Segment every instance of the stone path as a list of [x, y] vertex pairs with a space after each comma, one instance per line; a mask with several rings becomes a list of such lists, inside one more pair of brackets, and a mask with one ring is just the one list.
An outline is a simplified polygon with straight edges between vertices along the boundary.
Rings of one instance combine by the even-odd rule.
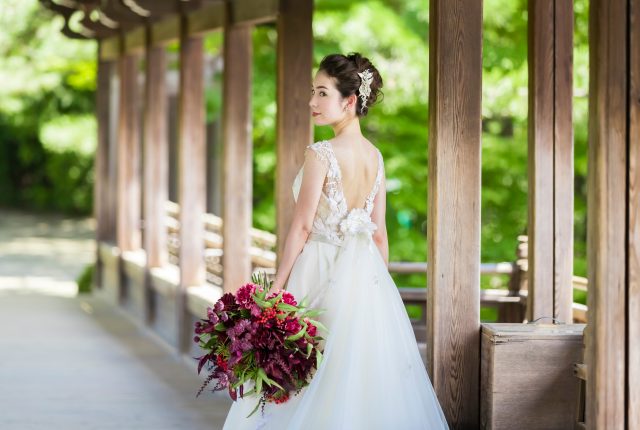
[[155, 429], [220, 429], [231, 402], [225, 396], [206, 393], [196, 400], [195, 395], [201, 381], [192, 368], [174, 353], [166, 349], [120, 310], [97, 298], [82, 295], [76, 297], [74, 280], [86, 264], [93, 260], [94, 246], [91, 222], [49, 217], [45, 219], [31, 215], [0, 211], [0, 430], [55, 429]]

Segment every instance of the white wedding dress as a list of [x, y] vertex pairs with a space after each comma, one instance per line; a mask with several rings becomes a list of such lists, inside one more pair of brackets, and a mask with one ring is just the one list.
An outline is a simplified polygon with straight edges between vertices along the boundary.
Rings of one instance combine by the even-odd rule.
[[[329, 141], [321, 141], [309, 146], [319, 158], [328, 164], [328, 170], [310, 236], [292, 269], [286, 288], [299, 300], [307, 295], [311, 307], [326, 309], [319, 319], [329, 330], [324, 348], [324, 358], [309, 385], [286, 403], [267, 405], [247, 419], [257, 402], [257, 397], [239, 398], [231, 407], [223, 430], [267, 429], [273, 430], [381, 430], [447, 429], [448, 425], [426, 372], [403, 301], [372, 238], [372, 234], [376, 227], [370, 217], [383, 174], [383, 160], [379, 152], [379, 165], [375, 184], [363, 208], [348, 209], [342, 190], [340, 169]], [[292, 186], [297, 201], [303, 172], [301, 168]]]

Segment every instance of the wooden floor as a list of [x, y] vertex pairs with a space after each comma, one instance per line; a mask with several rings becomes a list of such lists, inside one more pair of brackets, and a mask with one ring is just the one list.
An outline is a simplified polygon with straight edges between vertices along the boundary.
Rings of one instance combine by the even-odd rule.
[[[80, 241], [91, 239], [80, 232], [75, 240], [71, 221], [71, 233], [47, 229], [47, 238], [37, 234], [27, 237], [29, 231], [36, 232], [15, 219], [9, 222], [5, 212], [0, 219], [0, 302], [0, 430], [55, 429], [220, 429], [231, 402], [226, 396], [207, 393], [196, 400], [195, 395], [201, 382], [194, 369], [129, 319], [124, 313], [98, 298], [73, 296], [69, 281], [83, 268], [87, 246]], [[65, 243], [65, 271], [60, 270], [60, 239]], [[9, 225], [13, 228], [12, 233], [6, 233]], [[25, 217], [25, 222], [32, 222], [33, 218]], [[16, 272], [17, 264], [23, 272]], [[25, 237], [15, 237], [18, 232]]]

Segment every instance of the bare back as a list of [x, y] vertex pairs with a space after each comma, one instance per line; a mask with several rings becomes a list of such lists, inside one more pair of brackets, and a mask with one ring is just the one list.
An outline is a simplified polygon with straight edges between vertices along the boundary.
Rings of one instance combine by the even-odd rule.
[[365, 140], [357, 142], [338, 141], [336, 138], [331, 144], [340, 169], [342, 190], [349, 210], [356, 208], [364, 208], [366, 200], [374, 187], [378, 170], [379, 159], [377, 150], [374, 145]]

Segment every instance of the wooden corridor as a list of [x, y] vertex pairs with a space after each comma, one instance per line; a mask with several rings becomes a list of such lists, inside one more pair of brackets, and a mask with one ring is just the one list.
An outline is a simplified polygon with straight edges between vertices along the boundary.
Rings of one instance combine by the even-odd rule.
[[0, 211], [0, 428], [4, 430], [57, 429], [155, 429], [220, 429], [231, 402], [227, 396], [206, 394], [196, 399], [195, 395], [201, 382], [195, 371], [195, 364], [173, 352], [113, 305], [99, 298], [85, 295], [75, 297], [74, 280], [84, 266], [94, 258], [93, 230], [90, 221], [52, 218], [29, 214]]
[[[43, 5], [65, 18], [65, 35], [97, 40], [97, 102], [98, 146], [96, 154], [97, 285], [101, 292], [185, 356], [193, 355], [190, 327], [224, 291], [232, 291], [250, 276], [252, 193], [248, 185], [252, 167], [248, 66], [252, 54], [248, 28], [268, 23], [277, 29], [276, 118], [276, 255], [280, 254], [294, 207], [290, 187], [313, 135], [306, 104], [313, 63], [313, 0], [103, 0], [40, 0]], [[494, 409], [505, 405], [482, 392], [483, 381], [492, 375], [483, 345], [486, 326], [480, 322], [480, 234], [481, 228], [483, 4], [475, 0], [434, 0], [429, 2], [429, 101], [428, 254], [426, 308], [427, 369], [452, 429], [510, 428], [512, 420], [495, 421]], [[570, 418], [580, 428], [640, 428], [640, 346], [633, 341], [640, 335], [640, 53], [640, 0], [589, 0], [589, 103], [588, 246], [589, 294], [583, 363], [586, 385], [583, 416]], [[528, 319], [570, 320], [572, 311], [573, 180], [572, 77], [573, 16], [572, 1], [528, 1], [529, 124], [528, 129], [528, 233], [531, 247], [528, 259]], [[207, 32], [222, 32], [225, 42], [222, 122], [224, 155], [222, 257], [223, 285], [207, 285], [204, 249], [205, 168], [203, 38]], [[177, 121], [177, 197], [180, 253], [177, 266], [167, 264], [165, 213], [168, 162], [166, 133], [155, 133], [167, 119], [164, 93], [165, 45], [179, 40], [180, 62]], [[520, 387], [510, 384], [510, 396], [527, 391], [548, 373], [542, 368]], [[534, 421], [545, 408], [528, 398], [518, 405], [519, 420], [527, 407]], [[141, 80], [137, 68], [144, 57], [146, 66]], [[71, 27], [75, 14], [82, 14], [80, 26]], [[559, 430], [572, 427], [557, 420]], [[556, 363], [549, 355], [539, 362]], [[553, 386], [544, 388], [545, 393], [557, 391]], [[105, 17], [116, 25], [105, 26]]]

